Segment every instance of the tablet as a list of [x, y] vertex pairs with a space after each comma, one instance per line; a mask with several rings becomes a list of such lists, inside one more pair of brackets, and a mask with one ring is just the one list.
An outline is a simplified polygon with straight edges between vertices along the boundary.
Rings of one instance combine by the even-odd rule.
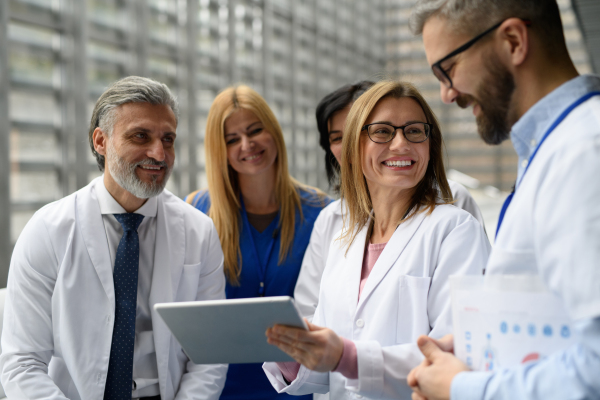
[[175, 337], [191, 361], [197, 364], [232, 363], [255, 363], [271, 361], [294, 361], [292, 358], [275, 346], [268, 344], [265, 333], [268, 328], [276, 324], [292, 326], [307, 329], [307, 325], [301, 317], [291, 297], [286, 296], [239, 299], [189, 302], [163, 303], [153, 306]]

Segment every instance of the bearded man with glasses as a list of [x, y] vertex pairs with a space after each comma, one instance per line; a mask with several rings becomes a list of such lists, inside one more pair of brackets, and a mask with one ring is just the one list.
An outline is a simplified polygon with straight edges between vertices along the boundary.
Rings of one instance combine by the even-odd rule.
[[600, 188], [597, 172], [600, 168], [600, 76], [579, 76], [567, 52], [558, 5], [555, 0], [418, 0], [411, 21], [413, 32], [422, 34], [428, 61], [440, 83], [441, 99], [447, 103], [456, 102], [461, 109], [472, 105], [480, 136], [488, 144], [498, 144], [510, 137], [519, 157], [516, 187], [501, 211], [495, 244], [486, 268], [486, 274], [538, 274], [548, 287], [561, 298], [572, 318], [578, 344], [541, 360], [494, 372], [473, 372], [452, 354], [452, 336], [437, 341], [421, 336], [417, 342], [426, 360], [409, 374], [408, 383], [413, 389], [412, 399], [567, 399], [600, 398], [600, 210], [598, 203]]

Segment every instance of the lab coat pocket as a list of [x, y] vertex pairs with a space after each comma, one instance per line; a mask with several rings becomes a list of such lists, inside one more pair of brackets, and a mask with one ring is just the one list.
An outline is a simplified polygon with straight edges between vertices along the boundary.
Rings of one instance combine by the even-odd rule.
[[202, 262], [197, 264], [188, 264], [183, 266], [183, 270], [182, 272], [178, 290], [176, 294], [177, 301], [195, 301], [198, 288]]
[[403, 275], [399, 277], [399, 305], [396, 340], [398, 344], [405, 343], [415, 342], [419, 335], [429, 333], [430, 327], [427, 309], [427, 301], [431, 278]]

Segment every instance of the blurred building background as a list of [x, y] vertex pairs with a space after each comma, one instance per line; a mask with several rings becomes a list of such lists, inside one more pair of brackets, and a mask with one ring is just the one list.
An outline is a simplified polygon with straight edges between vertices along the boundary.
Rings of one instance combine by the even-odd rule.
[[[82, 187], [99, 174], [86, 139], [93, 105], [107, 85], [123, 76], [135, 74], [153, 78], [168, 84], [180, 101], [182, 111], [178, 131], [176, 168], [167, 188], [180, 196], [205, 186], [203, 141], [206, 115], [215, 95], [229, 84], [243, 82], [258, 90], [273, 108], [283, 127], [292, 174], [301, 181], [328, 190], [313, 112], [321, 97], [342, 85], [364, 79], [397, 77], [417, 83], [443, 124], [451, 177], [470, 187], [489, 221], [488, 232], [493, 232], [499, 203], [516, 178], [516, 156], [509, 142], [499, 147], [486, 146], [478, 139], [471, 111], [440, 104], [439, 85], [427, 66], [420, 37], [412, 37], [407, 24], [413, 0], [0, 0], [0, 287], [4, 287], [13, 245], [27, 221], [37, 209]], [[600, 66], [600, 11], [597, 0], [559, 0], [569, 48], [581, 74]]]

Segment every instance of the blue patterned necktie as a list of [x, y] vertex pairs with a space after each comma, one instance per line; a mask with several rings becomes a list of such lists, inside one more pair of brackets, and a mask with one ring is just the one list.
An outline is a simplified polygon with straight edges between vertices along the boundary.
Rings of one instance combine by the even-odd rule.
[[115, 317], [107, 378], [104, 396], [104, 400], [131, 400], [132, 394], [132, 381], [137, 295], [139, 256], [139, 240], [137, 229], [145, 216], [139, 214], [128, 213], [124, 214], [113, 214], [122, 226], [124, 232], [117, 249], [113, 276], [115, 296]]

